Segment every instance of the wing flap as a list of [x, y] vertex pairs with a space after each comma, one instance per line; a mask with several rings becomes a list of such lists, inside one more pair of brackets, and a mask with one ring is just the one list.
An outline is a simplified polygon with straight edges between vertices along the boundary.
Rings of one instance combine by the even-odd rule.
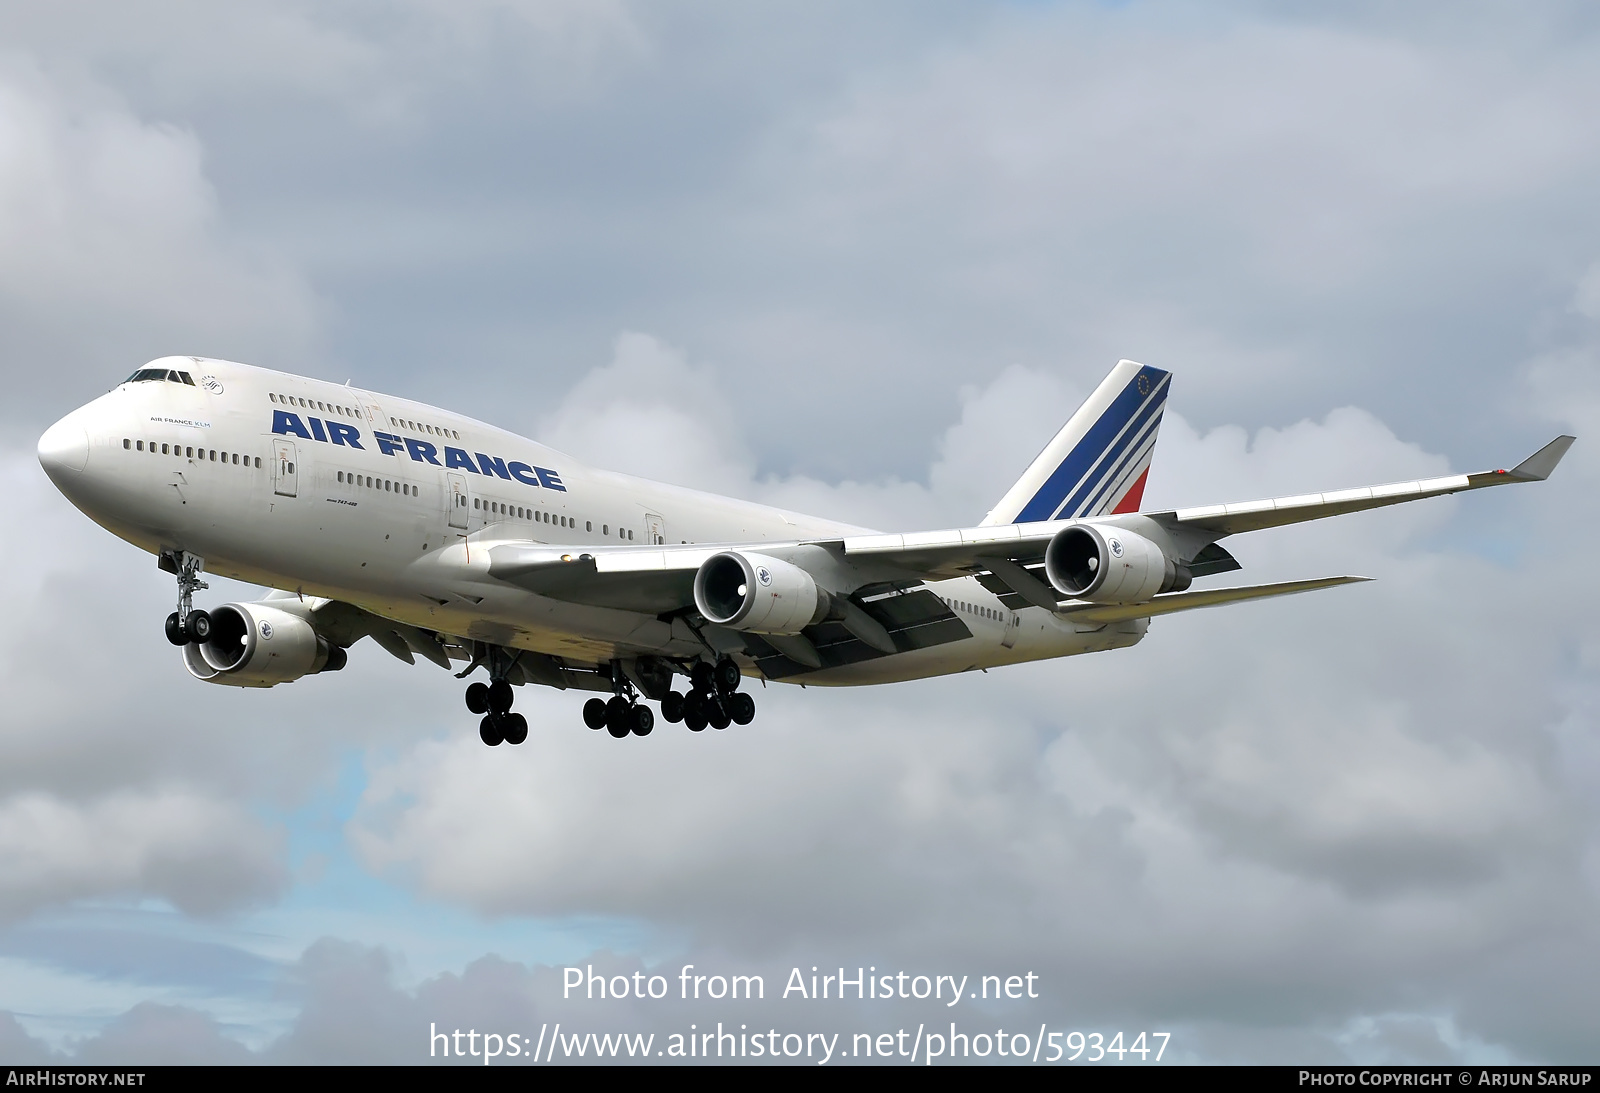
[[545, 597], [583, 605], [658, 615], [674, 611], [692, 603], [695, 569], [710, 551], [688, 552], [640, 551], [573, 554], [540, 546], [507, 544], [490, 548], [490, 575]]

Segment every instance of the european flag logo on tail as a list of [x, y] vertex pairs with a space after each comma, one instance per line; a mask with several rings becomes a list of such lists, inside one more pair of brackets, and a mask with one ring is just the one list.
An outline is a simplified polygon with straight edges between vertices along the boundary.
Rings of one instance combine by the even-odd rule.
[[1138, 511], [1170, 387], [1170, 373], [1123, 359], [1117, 365], [983, 521], [987, 525], [1067, 519]]

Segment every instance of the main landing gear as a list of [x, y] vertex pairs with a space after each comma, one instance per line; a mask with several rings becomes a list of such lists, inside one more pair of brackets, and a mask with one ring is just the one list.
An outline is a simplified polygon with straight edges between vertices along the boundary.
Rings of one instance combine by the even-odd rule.
[[[744, 678], [734, 660], [724, 657], [715, 662], [697, 661], [689, 671], [691, 685], [687, 695], [669, 689], [660, 700], [661, 717], [670, 723], [684, 723], [692, 732], [750, 724], [756, 714], [753, 697], [738, 690]], [[524, 716], [511, 712], [515, 691], [507, 677], [514, 672], [515, 659], [504, 650], [488, 649], [478, 655], [466, 671], [486, 664], [491, 674], [490, 682], [475, 681], [466, 688], [466, 704], [473, 713], [481, 715], [480, 737], [486, 745], [519, 744], [527, 740], [528, 726]], [[613, 697], [592, 697], [583, 705], [583, 721], [592, 730], [604, 730], [615, 739], [650, 736], [656, 726], [656, 715], [644, 702], [634, 682], [613, 664]], [[674, 668], [664, 663], [658, 666], [660, 675], [650, 675], [644, 682], [653, 691], [664, 684]]]
[[193, 609], [192, 600], [194, 591], [209, 588], [208, 584], [197, 577], [203, 560], [184, 552], [163, 552], [160, 558], [161, 567], [176, 574], [179, 593], [177, 610], [168, 616], [165, 623], [165, 634], [171, 645], [180, 646], [208, 641], [212, 630], [212, 620], [206, 611]]
[[613, 738], [621, 739], [629, 735], [647, 736], [654, 730], [655, 718], [649, 707], [639, 702], [630, 685], [626, 694], [620, 693], [607, 700], [596, 697], [588, 700], [583, 707], [583, 721], [592, 730], [606, 729]]
[[713, 664], [703, 661], [696, 663], [690, 673], [691, 689], [686, 696], [674, 691], [667, 693], [661, 704], [663, 718], [672, 723], [682, 722], [693, 732], [702, 732], [708, 725], [721, 731], [731, 724], [748, 725], [755, 717], [755, 704], [750, 695], [737, 691], [743, 678], [736, 663], [725, 657]]
[[480, 724], [480, 738], [485, 745], [496, 746], [502, 743], [517, 745], [525, 741], [528, 734], [528, 723], [523, 715], [511, 711], [514, 699], [514, 689], [506, 677], [512, 663], [501, 663], [498, 657], [491, 661], [492, 679], [487, 685], [479, 680], [469, 685], [465, 694], [466, 705], [472, 713], [483, 715]]

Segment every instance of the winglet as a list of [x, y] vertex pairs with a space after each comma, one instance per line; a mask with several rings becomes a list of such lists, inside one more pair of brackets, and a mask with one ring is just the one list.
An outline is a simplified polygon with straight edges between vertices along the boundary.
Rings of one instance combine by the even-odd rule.
[[1573, 436], [1563, 435], [1557, 437], [1509, 472], [1512, 477], [1528, 481], [1544, 481], [1559, 463], [1575, 440]]

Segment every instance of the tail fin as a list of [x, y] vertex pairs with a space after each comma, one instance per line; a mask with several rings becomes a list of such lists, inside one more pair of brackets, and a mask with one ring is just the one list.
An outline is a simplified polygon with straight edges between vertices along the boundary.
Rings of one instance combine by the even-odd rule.
[[1170, 373], [1123, 359], [1082, 405], [981, 523], [992, 525], [1071, 518], [1138, 511], [1170, 386]]

